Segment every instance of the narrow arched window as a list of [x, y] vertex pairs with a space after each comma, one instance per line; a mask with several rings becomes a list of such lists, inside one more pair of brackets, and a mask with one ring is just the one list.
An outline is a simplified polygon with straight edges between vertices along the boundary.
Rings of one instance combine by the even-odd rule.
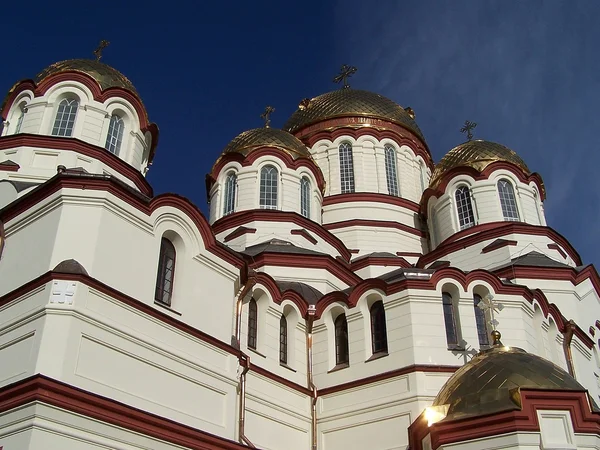
[[109, 128], [105, 145], [105, 149], [118, 156], [120, 150], [123, 138], [124, 128], [124, 120], [117, 115], [112, 115], [111, 120], [110, 118]]
[[397, 173], [396, 152], [394, 147], [390, 145], [386, 145], [384, 150], [385, 154], [385, 164], [387, 184], [389, 194], [395, 196], [399, 196], [399, 186]]
[[278, 171], [274, 166], [266, 165], [261, 169], [260, 192], [260, 208], [267, 209], [277, 209], [278, 195]]
[[280, 338], [279, 355], [280, 363], [287, 364], [288, 360], [288, 336], [287, 319], [283, 314], [280, 319], [280, 331], [279, 340]]
[[449, 347], [454, 347], [458, 345], [458, 335], [455, 311], [455, 309], [452, 297], [449, 293], [443, 291], [442, 295], [443, 311], [446, 331], [447, 343]]
[[20, 106], [19, 111], [20, 109], [19, 115], [15, 129], [14, 134], [17, 134], [21, 132], [21, 129], [24, 118], [25, 113], [25, 109], [24, 106]]
[[302, 177], [301, 182], [301, 215], [307, 218], [310, 218], [310, 207], [311, 187], [310, 180], [306, 177]]
[[53, 128], [51, 134], [54, 136], [64, 136], [68, 137], [72, 136], [73, 129], [78, 107], [78, 101], [74, 99], [63, 99], [59, 104]]
[[156, 301], [166, 305], [171, 305], [173, 286], [176, 255], [175, 248], [171, 241], [166, 238], [162, 238], [159, 255], [159, 260], [156, 284], [155, 293], [155, 299]]
[[347, 365], [349, 362], [348, 330], [345, 314], [340, 314], [335, 320], [334, 326], [335, 330], [335, 343], [336, 361], [336, 365]]
[[373, 354], [380, 353], [387, 353], [388, 349], [385, 312], [384, 306], [382, 301], [377, 301], [370, 307], [371, 326], [372, 348]]
[[468, 228], [475, 225], [474, 215], [471, 200], [470, 191], [468, 186], [464, 185], [458, 187], [455, 193], [455, 197], [459, 222], [460, 230]]
[[507, 179], [502, 179], [498, 181], [498, 190], [503, 216], [505, 221], [520, 221], [514, 190], [512, 185]]
[[352, 145], [349, 143], [342, 143], [339, 147], [340, 173], [341, 193], [351, 193], [355, 191], [354, 169], [353, 164], [353, 160]]
[[237, 177], [234, 172], [230, 172], [227, 176], [225, 182], [224, 197], [223, 216], [233, 213], [235, 210], [236, 188], [237, 186]]
[[257, 325], [258, 317], [257, 304], [253, 297], [249, 302], [248, 315], [248, 337], [247, 344], [248, 348], [255, 349], [257, 348]]
[[489, 339], [486, 321], [485, 311], [479, 307], [480, 302], [482, 301], [482, 297], [478, 294], [474, 294], [473, 298], [474, 302], [474, 310], [476, 321], [479, 345], [482, 346], [489, 346]]

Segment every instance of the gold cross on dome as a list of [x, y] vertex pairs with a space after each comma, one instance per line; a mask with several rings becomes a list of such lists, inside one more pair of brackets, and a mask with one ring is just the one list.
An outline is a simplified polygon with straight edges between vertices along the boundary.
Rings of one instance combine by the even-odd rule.
[[348, 83], [348, 78], [358, 71], [356, 67], [345, 64], [341, 66], [340, 73], [332, 79], [336, 83], [343, 82], [343, 88], [345, 89], [350, 87]]
[[260, 116], [265, 122], [265, 128], [269, 128], [270, 122], [270, 116], [275, 110], [275, 108], [271, 106], [266, 106], [265, 110], [264, 111]]
[[469, 141], [472, 140], [473, 136], [472, 131], [477, 125], [477, 123], [466, 120], [464, 125], [460, 130], [461, 133], [467, 133], [467, 138]]
[[106, 40], [101, 40], [98, 46], [94, 52], [95, 57], [96, 55], [96, 61], [100, 61], [101, 57], [102, 57], [102, 53], [105, 47], [106, 48], [110, 43], [110, 42]]
[[485, 312], [488, 312], [489, 316], [489, 321], [488, 323], [492, 326], [492, 330], [496, 332], [496, 328], [499, 323], [495, 318], [494, 312], [495, 313], [502, 311], [504, 307], [501, 303], [495, 302], [492, 294], [487, 294], [476, 306]]

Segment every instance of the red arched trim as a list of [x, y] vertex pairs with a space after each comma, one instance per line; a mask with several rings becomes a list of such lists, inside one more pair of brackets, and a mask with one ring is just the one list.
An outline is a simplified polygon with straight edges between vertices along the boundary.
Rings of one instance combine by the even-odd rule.
[[382, 257], [366, 256], [351, 262], [351, 270], [355, 272], [364, 268], [371, 266], [385, 266], [392, 267], [409, 268], [413, 266], [406, 260], [402, 257], [393, 258], [389, 257]]
[[551, 228], [546, 226], [533, 225], [522, 222], [491, 222], [474, 226], [458, 232], [454, 234], [442, 242], [436, 249], [420, 258], [416, 267], [424, 267], [432, 262], [441, 258], [451, 253], [487, 240], [493, 239], [510, 234], [515, 234], [545, 236], [549, 238], [562, 247], [573, 260], [576, 265], [582, 265], [581, 258], [577, 252], [563, 236]]
[[132, 104], [139, 118], [141, 131], [145, 133], [150, 132], [152, 139], [152, 143], [149, 154], [149, 163], [152, 162], [158, 142], [159, 132], [156, 124], [150, 123], [147, 112], [139, 97], [128, 90], [117, 87], [109, 88], [103, 91], [97, 81], [92, 77], [84, 73], [75, 71], [67, 71], [52, 75], [42, 80], [40, 84], [36, 85], [32, 80], [24, 80], [17, 85], [7, 100], [2, 111], [2, 117], [6, 118], [9, 109], [17, 95], [21, 92], [28, 89], [34, 92], [35, 97], [43, 96], [51, 87], [59, 83], [67, 81], [73, 81], [81, 83], [89, 89], [92, 93], [94, 100], [103, 103], [110, 98], [115, 97], [123, 98]]
[[497, 161], [490, 164], [481, 172], [474, 168], [469, 166], [462, 166], [453, 168], [444, 174], [435, 188], [428, 188], [424, 193], [420, 203], [420, 210], [427, 218], [427, 206], [430, 198], [435, 197], [437, 198], [444, 194], [448, 185], [456, 176], [465, 175], [472, 177], [476, 181], [487, 180], [496, 170], [506, 170], [510, 172], [518, 178], [521, 183], [528, 184], [531, 182], [535, 183], [540, 196], [541, 201], [545, 201], [546, 197], [546, 193], [545, 186], [541, 177], [538, 173], [526, 174], [517, 166], [508, 162], [502, 161]]
[[275, 222], [287, 222], [292, 223], [311, 232], [336, 249], [345, 261], [350, 261], [352, 255], [340, 239], [335, 236], [320, 225], [294, 212], [270, 210], [248, 210], [238, 212], [225, 216], [213, 223], [212, 228], [215, 234], [219, 234], [227, 230], [258, 221]]
[[419, 204], [403, 198], [389, 195], [387, 194], [364, 192], [356, 192], [354, 193], [338, 194], [325, 197], [323, 201], [323, 206], [327, 206], [341, 203], [358, 202], [368, 202], [389, 204], [408, 209], [416, 213], [419, 213]]
[[75, 138], [30, 134], [19, 134], [0, 137], [0, 150], [6, 150], [21, 146], [25, 146], [49, 149], [55, 149], [72, 151], [92, 158], [100, 161], [132, 181], [139, 190], [145, 195], [152, 196], [153, 192], [152, 188], [143, 175], [136, 169], [117, 156], [103, 148], [88, 143]]
[[338, 117], [313, 124], [293, 134], [308, 145], [311, 148], [318, 140], [328, 140], [332, 142], [340, 136], [350, 136], [355, 139], [367, 135], [372, 136], [379, 140], [389, 138], [401, 146], [406, 145], [410, 147], [416, 155], [420, 155], [424, 160], [430, 169], [434, 170], [434, 164], [428, 148], [425, 142], [410, 130], [394, 123], [383, 120], [364, 117], [359, 118], [355, 117]]
[[363, 295], [370, 290], [377, 290], [381, 292], [385, 295], [387, 295], [388, 286], [386, 282], [380, 279], [375, 278], [371, 278], [363, 281], [354, 287], [348, 298], [348, 302], [351, 307], [355, 307], [362, 296]]
[[350, 308], [348, 297], [346, 294], [340, 291], [334, 291], [323, 296], [316, 306], [315, 319], [319, 319], [322, 315], [329, 305], [336, 303], [341, 303]]
[[211, 182], [209, 186], [209, 191], [218, 178], [221, 171], [225, 165], [233, 161], [240, 163], [244, 167], [250, 166], [258, 159], [264, 156], [271, 156], [276, 158], [283, 162], [286, 167], [292, 170], [297, 170], [303, 167], [307, 168], [313, 175], [322, 194], [325, 189], [325, 181], [321, 170], [313, 160], [306, 158], [293, 159], [289, 154], [279, 149], [268, 147], [263, 147], [251, 151], [247, 156], [237, 153], [228, 153], [221, 156], [217, 161], [210, 172]]

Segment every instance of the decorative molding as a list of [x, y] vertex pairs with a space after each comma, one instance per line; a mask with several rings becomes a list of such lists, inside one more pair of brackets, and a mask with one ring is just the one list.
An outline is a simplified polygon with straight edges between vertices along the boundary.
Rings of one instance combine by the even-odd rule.
[[554, 243], [551, 243], [546, 246], [548, 247], [546, 248], [555, 250], [560, 253], [563, 258], [565, 259], [567, 258], [567, 254], [560, 248], [560, 246]]
[[500, 239], [496, 239], [496, 240], [484, 247], [481, 251], [482, 254], [488, 253], [495, 250], [508, 246], [515, 246], [519, 243], [517, 241], [513, 240]]
[[370, 256], [366, 256], [358, 259], [358, 260], [351, 262], [350, 269], [355, 272], [366, 267], [373, 266], [384, 266], [406, 268], [412, 267], [412, 265], [402, 257], [384, 257]]
[[[6, 160], [1, 162], [0, 163], [0, 171], [14, 172], [18, 172], [20, 168], [19, 164], [16, 163], [10, 160]], [[1, 446], [0, 449], [1, 450]]]
[[224, 238], [224, 242], [228, 242], [236, 238], [246, 234], [252, 234], [257, 232], [256, 228], [250, 228], [243, 226], [241, 226], [229, 234]]
[[0, 388], [0, 412], [5, 412], [37, 402], [49, 405], [102, 422], [110, 424], [146, 436], [150, 436], [180, 446], [194, 450], [240, 450], [249, 448], [241, 444], [174, 421], [130, 406], [112, 399], [95, 394], [39, 374]]
[[89, 157], [97, 160], [101, 162], [133, 182], [140, 192], [148, 196], [152, 196], [153, 192], [152, 188], [140, 171], [139, 171], [117, 156], [103, 148], [91, 144], [75, 138], [30, 134], [18, 134], [0, 137], [0, 150], [5, 150], [17, 147], [27, 146], [36, 148], [72, 151]]
[[357, 192], [351, 193], [339, 194], [328, 196], [323, 199], [323, 207], [336, 204], [355, 202], [363, 202], [384, 203], [393, 205], [404, 208], [419, 214], [419, 204], [403, 198], [381, 193]]
[[323, 225], [323, 228], [329, 231], [336, 229], [353, 227], [358, 226], [371, 227], [390, 228], [406, 232], [422, 238], [426, 236], [425, 232], [422, 231], [399, 222], [391, 221], [374, 220], [364, 219], [351, 219], [343, 221], [328, 223]]
[[294, 229], [289, 232], [293, 235], [299, 235], [303, 237], [314, 245], [316, 245], [318, 241], [304, 229]]

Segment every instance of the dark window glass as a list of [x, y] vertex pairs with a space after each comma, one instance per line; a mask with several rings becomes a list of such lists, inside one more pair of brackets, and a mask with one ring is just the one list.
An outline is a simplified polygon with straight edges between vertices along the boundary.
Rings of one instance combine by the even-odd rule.
[[384, 306], [382, 301], [377, 301], [372, 305], [370, 310], [371, 320], [372, 348], [373, 354], [388, 351], [386, 327], [386, 323]]
[[456, 322], [455, 310], [453, 300], [450, 294], [445, 292], [442, 293], [443, 307], [444, 318], [446, 331], [447, 343], [450, 346], [458, 346], [458, 336]]
[[348, 329], [347, 324], [346, 318], [344, 314], [340, 314], [336, 319], [334, 324], [335, 326], [335, 339], [336, 361], [336, 365], [347, 364], [349, 363]]
[[248, 344], [247, 342], [248, 347], [252, 349], [256, 349], [257, 345], [257, 305], [255, 300], [251, 299], [249, 303], [248, 324]]
[[287, 364], [288, 360], [288, 338], [287, 321], [286, 317], [282, 314], [280, 321], [280, 349], [279, 353], [280, 363]]
[[161, 239], [161, 245], [159, 255], [159, 261], [155, 293], [155, 300], [166, 305], [171, 305], [173, 286], [175, 263], [176, 253], [172, 242], [165, 238]]
[[478, 307], [478, 305], [482, 299], [478, 294], [474, 294], [474, 306], [478, 338], [480, 346], [489, 346], [489, 339], [488, 335], [486, 322], [485, 311]]

